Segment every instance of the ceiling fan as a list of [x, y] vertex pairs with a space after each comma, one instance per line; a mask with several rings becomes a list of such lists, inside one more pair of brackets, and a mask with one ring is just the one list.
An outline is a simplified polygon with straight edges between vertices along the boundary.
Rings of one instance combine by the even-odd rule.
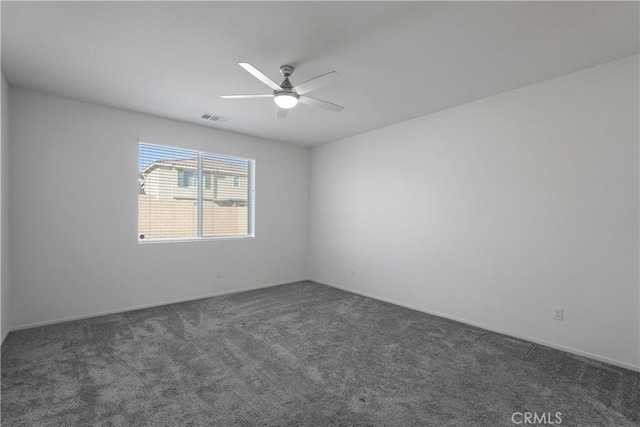
[[279, 85], [257, 69], [248, 63], [241, 62], [239, 65], [256, 78], [274, 90], [272, 94], [265, 94], [231, 95], [223, 95], [222, 98], [229, 99], [262, 98], [274, 98], [274, 101], [278, 108], [277, 113], [277, 118], [282, 118], [286, 117], [288, 110], [296, 106], [299, 102], [311, 106], [323, 108], [331, 111], [340, 112], [343, 108], [342, 106], [305, 95], [307, 93], [325, 86], [337, 80], [338, 74], [334, 71], [328, 73], [314, 78], [296, 86], [292, 85], [289, 79], [294, 70], [293, 66], [287, 65], [280, 66], [280, 71], [284, 78], [283, 82]]

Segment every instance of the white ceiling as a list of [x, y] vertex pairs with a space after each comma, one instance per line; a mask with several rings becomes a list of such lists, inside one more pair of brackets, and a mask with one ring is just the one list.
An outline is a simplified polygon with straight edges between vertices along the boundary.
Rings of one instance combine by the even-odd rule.
[[[2, 1], [2, 69], [9, 85], [307, 146], [313, 146], [363, 132], [638, 53], [639, 45], [638, 2], [12, 2]], [[342, 77], [338, 82], [310, 94], [346, 107], [341, 114], [301, 105], [290, 111], [287, 119], [277, 119], [272, 99], [222, 100], [222, 94], [269, 93], [268, 89], [236, 64], [248, 61], [274, 80], [280, 83], [279, 65], [290, 64], [296, 68], [292, 78], [294, 85], [335, 69]], [[199, 118], [204, 111], [233, 119], [218, 125]]]

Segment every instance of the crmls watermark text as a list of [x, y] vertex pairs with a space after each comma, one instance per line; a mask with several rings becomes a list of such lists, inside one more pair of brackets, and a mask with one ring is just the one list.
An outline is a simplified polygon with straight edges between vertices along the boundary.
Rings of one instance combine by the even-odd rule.
[[514, 412], [511, 417], [512, 422], [517, 425], [558, 425], [562, 423], [562, 412], [556, 412], [553, 414], [550, 412], [539, 413], [535, 412]]

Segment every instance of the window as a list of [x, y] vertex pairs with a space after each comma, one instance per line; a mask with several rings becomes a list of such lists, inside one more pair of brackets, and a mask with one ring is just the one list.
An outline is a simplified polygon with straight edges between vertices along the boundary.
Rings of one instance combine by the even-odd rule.
[[139, 182], [138, 238], [140, 242], [242, 237], [252, 237], [254, 233], [254, 180], [255, 160], [144, 143], [140, 142], [139, 147], [139, 162], [138, 166]]
[[193, 170], [178, 170], [178, 187], [197, 187], [197, 171]]

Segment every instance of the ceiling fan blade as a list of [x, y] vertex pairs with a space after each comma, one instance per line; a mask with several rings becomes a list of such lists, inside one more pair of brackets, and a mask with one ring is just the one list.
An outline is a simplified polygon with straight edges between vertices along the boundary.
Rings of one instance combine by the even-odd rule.
[[230, 99], [235, 99], [256, 98], [272, 98], [274, 94], [249, 94], [245, 95], [222, 95], [221, 98]]
[[306, 96], [299, 96], [298, 101], [301, 103], [311, 106], [318, 107], [329, 110], [333, 111], [338, 112], [342, 111], [344, 107], [322, 100]]
[[328, 73], [312, 79], [300, 84], [293, 88], [296, 92], [300, 95], [307, 93], [325, 86], [336, 81], [339, 77], [338, 73], [334, 71]]
[[271, 88], [275, 90], [282, 90], [282, 88], [272, 80], [250, 64], [241, 62], [239, 65], [256, 78]]
[[287, 114], [289, 110], [288, 109], [278, 108], [277, 111], [277, 117], [278, 119], [282, 119], [286, 118]]

